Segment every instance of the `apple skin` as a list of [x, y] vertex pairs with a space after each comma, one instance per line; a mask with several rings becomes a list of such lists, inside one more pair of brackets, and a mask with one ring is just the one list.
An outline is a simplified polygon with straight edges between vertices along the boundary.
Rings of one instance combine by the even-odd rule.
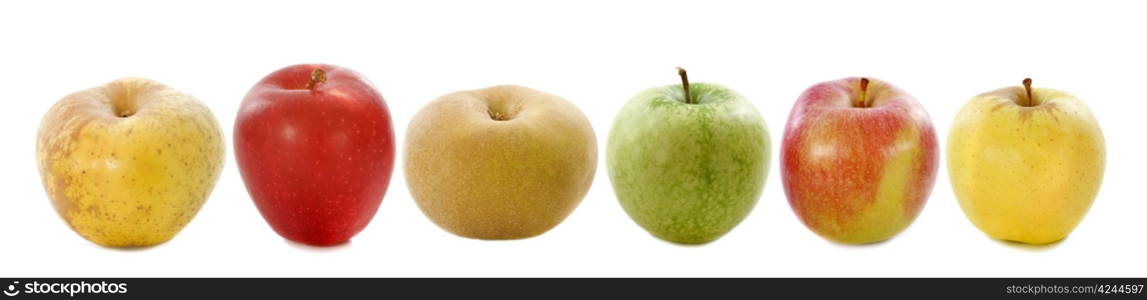
[[610, 179], [619, 202], [630, 218], [654, 236], [667, 241], [683, 244], [703, 244], [716, 240], [736, 227], [751, 211], [760, 197], [768, 171], [770, 151], [769, 135], [765, 122], [751, 102], [727, 87], [709, 83], [694, 83], [689, 85], [696, 103], [686, 104], [682, 84], [651, 88], [639, 93], [625, 104], [614, 120], [607, 145], [607, 163]]
[[782, 179], [786, 195], [794, 212], [807, 227], [822, 237], [838, 243], [857, 244], [873, 243], [891, 238], [911, 224], [921, 211], [931, 191], [937, 172], [937, 138], [928, 114], [913, 97], [886, 82], [870, 79], [867, 92], [871, 107], [854, 107], [853, 102], [860, 97], [860, 78], [846, 78], [813, 85], [801, 95], [791, 111], [782, 141], [781, 163]]
[[225, 149], [220, 128], [213, 114], [204, 104], [192, 96], [147, 79], [123, 78], [104, 85], [68, 95], [55, 104], [42, 119], [37, 138], [37, 160], [44, 187], [57, 213], [79, 235], [99, 245], [111, 247], [142, 247], [156, 245], [170, 240], [190, 222], [208, 198], [222, 169]]
[[587, 118], [574, 104], [557, 96], [525, 87], [503, 85], [448, 94], [430, 102], [411, 119], [405, 139], [404, 164], [406, 182], [415, 201], [424, 214], [439, 227], [458, 236], [487, 240], [524, 239], [542, 234], [561, 223], [579, 204], [592, 184], [597, 162], [597, 147], [595, 135]]
[[[309, 245], [322, 246], [341, 244], [349, 240], [368, 225], [377, 211], [389, 185], [394, 162], [394, 135], [390, 113], [382, 96], [369, 81], [354, 71], [333, 65], [301, 64], [286, 67], [269, 74], [255, 85], [244, 98], [239, 110], [234, 129], [235, 156], [247, 191], [262, 215], [275, 232], [289, 240]], [[307, 88], [316, 69], [325, 70], [326, 80]]]
[[978, 95], [971, 99], [958, 113], [949, 132], [947, 147], [947, 161], [949, 177], [958, 202], [966, 215], [975, 226], [992, 238], [1030, 244], [1047, 244], [1062, 240], [1080, 223], [1098, 194], [1103, 177], [1106, 159], [1104, 138], [1098, 123], [1086, 105], [1066, 92], [1038, 87], [1031, 91], [1037, 106], [1020, 106], [1020, 100], [1028, 98], [1024, 87], [1010, 87]]

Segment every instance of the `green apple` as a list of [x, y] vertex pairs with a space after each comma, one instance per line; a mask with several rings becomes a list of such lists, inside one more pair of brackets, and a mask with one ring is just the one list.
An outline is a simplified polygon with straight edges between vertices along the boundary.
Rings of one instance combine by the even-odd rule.
[[947, 147], [947, 161], [950, 179], [959, 204], [972, 223], [992, 238], [1031, 244], [1046, 244], [1062, 240], [1079, 224], [1096, 197], [1103, 178], [1106, 158], [1104, 138], [1099, 125], [1086, 105], [1074, 96], [1062, 91], [1043, 88], [1031, 88], [1031, 79], [1025, 79], [1023, 87], [1015, 86], [985, 93], [973, 98], [961, 109], [951, 127]]
[[607, 145], [607, 169], [619, 203], [633, 220], [656, 237], [672, 242], [686, 244], [700, 244], [713, 241], [730, 231], [746, 217], [755, 205], [762, 191], [767, 174], [770, 152], [769, 135], [763, 118], [750, 102], [729, 88], [711, 83], [689, 83], [684, 70], [678, 69], [683, 83], [648, 89], [638, 94], [625, 104], [613, 123]]

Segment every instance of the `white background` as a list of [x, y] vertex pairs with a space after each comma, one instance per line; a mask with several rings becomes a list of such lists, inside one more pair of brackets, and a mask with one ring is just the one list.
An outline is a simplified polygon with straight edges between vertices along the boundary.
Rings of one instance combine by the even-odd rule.
[[[410, 1], [403, 3], [313, 1], [190, 1], [175, 3], [152, 1], [5, 1], [0, 7], [0, 94], [6, 116], [0, 119], [0, 177], [5, 193], [0, 199], [0, 276], [1022, 276], [1147, 276], [1147, 219], [1143, 183], [1145, 58], [1147, 51], [1147, 8], [1142, 2], [970, 1], [792, 1], [785, 3], [702, 1]], [[626, 216], [613, 195], [601, 156], [594, 184], [579, 208], [562, 224], [542, 236], [526, 240], [495, 242], [459, 238], [439, 229], [420, 213], [405, 187], [400, 158], [387, 195], [374, 221], [349, 244], [332, 248], [314, 248], [285, 242], [265, 224], [245, 191], [230, 150], [231, 130], [240, 99], [257, 80], [284, 65], [323, 61], [361, 71], [378, 86], [392, 110], [400, 146], [410, 117], [428, 101], [450, 92], [499, 84], [521, 84], [560, 95], [578, 104], [591, 120], [603, 152], [609, 125], [622, 104], [643, 88], [678, 82], [673, 66], [687, 67], [693, 80], [723, 83], [745, 95], [762, 111], [772, 134], [774, 156], [765, 191], [753, 213], [737, 228], [717, 242], [697, 247], [672, 245], [650, 236]], [[791, 212], [781, 187], [776, 152], [789, 110], [800, 93], [812, 84], [848, 76], [870, 76], [886, 80], [915, 95], [931, 113], [942, 146], [955, 111], [974, 95], [1034, 77], [1035, 85], [1068, 90], [1087, 102], [1100, 122], [1107, 142], [1108, 165], [1102, 189], [1088, 216], [1065, 241], [1042, 248], [991, 241], [966, 220], [953, 196], [943, 162], [931, 197], [916, 223], [891, 241], [867, 246], [845, 246], [827, 242], [806, 229]], [[58, 218], [42, 188], [36, 169], [34, 143], [40, 117], [61, 96], [125, 76], [146, 76], [192, 94], [206, 102], [219, 119], [228, 143], [227, 164], [210, 199], [190, 225], [170, 242], [145, 250], [104, 249], [77, 236]]]

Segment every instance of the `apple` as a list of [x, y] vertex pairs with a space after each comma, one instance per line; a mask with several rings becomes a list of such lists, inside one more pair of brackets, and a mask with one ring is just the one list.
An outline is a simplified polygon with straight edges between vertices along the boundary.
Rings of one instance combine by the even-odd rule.
[[520, 239], [540, 235], [562, 222], [578, 205], [589, 189], [596, 169], [597, 155], [596, 139], [589, 121], [575, 105], [557, 96], [525, 87], [508, 85], [451, 93], [430, 102], [413, 117], [409, 124], [405, 140], [404, 161], [405, 177], [410, 191], [418, 206], [429, 219], [445, 230], [462, 237], [490, 240]]
[[376, 212], [388, 188], [394, 161], [394, 136], [390, 113], [381, 95], [369, 81], [354, 71], [337, 66], [320, 64], [301, 64], [286, 67], [271, 73], [257, 83], [243, 99], [234, 127], [234, 142], [236, 159], [247, 191], [261, 214], [274, 231], [288, 240], [315, 246], [327, 246], [345, 243], [369, 224]]
[[139, 78], [124, 78], [93, 88], [71, 94], [58, 101], [45, 115], [39, 128], [37, 140], [37, 161], [43, 185], [57, 213], [79, 235], [99, 245], [111, 247], [140, 247], [156, 245], [168, 241], [186, 226], [202, 207], [211, 192], [223, 166], [224, 146], [218, 123], [209, 109], [195, 97], [150, 80]]
[[781, 163], [782, 183], [791, 208], [803, 223], [816, 234], [834, 242], [850, 244], [872, 243], [889, 239], [909, 226], [920, 213], [931, 191], [937, 172], [937, 140], [928, 113], [912, 96], [884, 81], [866, 78], [847, 78], [815, 84], [802, 94], [792, 108], [782, 139]]
[[947, 148], [947, 163], [952, 186], [963, 212], [975, 226], [992, 238], [1030, 244], [1047, 244], [1062, 240], [1079, 224], [1097, 195], [1103, 178], [1106, 157], [1104, 138], [1099, 125], [1086, 105], [1070, 93], [1046, 88], [1031, 88], [1031, 79], [1024, 79], [1023, 87], [1013, 86], [981, 94], [971, 99], [958, 113], [950, 130]]
[[683, 83], [651, 88], [640, 92], [626, 103], [615, 118], [607, 143], [607, 163], [609, 176], [618, 200], [629, 217], [654, 236], [667, 241], [684, 244], [702, 244], [716, 240], [737, 226], [752, 210], [761, 194], [768, 171], [770, 150], [769, 134], [765, 122], [752, 103], [731, 89], [712, 83], [689, 83], [685, 70], [677, 68]]

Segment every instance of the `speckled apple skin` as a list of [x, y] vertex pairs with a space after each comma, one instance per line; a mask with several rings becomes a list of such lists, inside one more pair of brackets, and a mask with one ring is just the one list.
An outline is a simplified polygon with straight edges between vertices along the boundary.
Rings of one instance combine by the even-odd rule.
[[1010, 87], [982, 94], [970, 100], [958, 113], [950, 129], [947, 146], [947, 164], [952, 187], [965, 214], [974, 225], [992, 238], [1031, 244], [1046, 244], [1062, 240], [1081, 222], [1098, 194], [1103, 178], [1106, 159], [1104, 138], [1098, 123], [1089, 109], [1082, 101], [1063, 91], [1035, 87], [1032, 92], [1036, 106], [1019, 106], [1020, 99], [1028, 98], [1023, 87]]
[[703, 244], [716, 240], [736, 227], [752, 210], [761, 195], [769, 166], [770, 145], [768, 131], [760, 114], [748, 100], [726, 87], [709, 83], [692, 83], [691, 92], [697, 103], [687, 105], [681, 84], [647, 89], [629, 100], [616, 117], [610, 132], [607, 148], [607, 164], [612, 185], [621, 206], [632, 219], [651, 234], [666, 241], [684, 244]]
[[[59, 215], [76, 233], [97, 244], [112, 247], [135, 247], [156, 245], [169, 240], [190, 222], [208, 198], [223, 166], [224, 146], [218, 123], [208, 108], [192, 96], [146, 79], [125, 78], [94, 88], [68, 95], [55, 104], [43, 118], [37, 138], [37, 156], [40, 173], [46, 191]], [[128, 107], [134, 113], [129, 117], [120, 117], [116, 107]]]

